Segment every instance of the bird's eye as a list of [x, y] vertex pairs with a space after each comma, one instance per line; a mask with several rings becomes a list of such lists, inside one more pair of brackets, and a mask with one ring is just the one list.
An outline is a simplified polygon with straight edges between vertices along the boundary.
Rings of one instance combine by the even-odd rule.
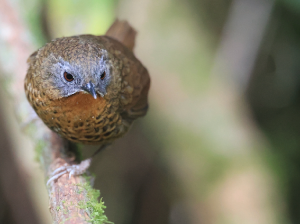
[[103, 80], [104, 79], [106, 75], [105, 70], [101, 75], [100, 79]]
[[70, 73], [64, 72], [64, 77], [66, 81], [70, 82], [74, 80], [73, 74], [72, 76]]

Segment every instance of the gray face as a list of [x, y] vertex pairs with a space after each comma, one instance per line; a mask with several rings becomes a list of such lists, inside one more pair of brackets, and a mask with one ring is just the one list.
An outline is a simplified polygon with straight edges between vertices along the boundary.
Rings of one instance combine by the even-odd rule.
[[106, 89], [110, 82], [111, 78], [111, 69], [109, 65], [107, 57], [107, 53], [104, 49], [100, 57], [84, 58], [80, 58], [80, 60], [72, 61], [70, 62], [65, 60], [61, 57], [56, 57], [51, 54], [48, 58], [44, 65], [46, 69], [47, 78], [51, 83], [53, 87], [59, 90], [61, 97], [67, 97], [74, 94], [78, 92], [85, 92], [90, 93], [96, 100], [97, 96], [97, 92], [102, 98], [106, 93]]

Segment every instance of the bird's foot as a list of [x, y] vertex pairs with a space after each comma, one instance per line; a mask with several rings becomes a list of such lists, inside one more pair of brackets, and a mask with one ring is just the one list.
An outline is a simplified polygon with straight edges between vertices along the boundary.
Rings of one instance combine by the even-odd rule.
[[93, 158], [89, 158], [89, 159], [84, 160], [79, 164], [75, 165], [71, 165], [67, 164], [67, 163], [53, 171], [51, 175], [51, 178], [47, 181], [47, 185], [53, 181], [58, 179], [58, 178], [67, 173], [69, 173], [69, 179], [70, 179], [72, 175], [80, 175], [86, 172], [87, 170], [90, 166], [92, 159]]

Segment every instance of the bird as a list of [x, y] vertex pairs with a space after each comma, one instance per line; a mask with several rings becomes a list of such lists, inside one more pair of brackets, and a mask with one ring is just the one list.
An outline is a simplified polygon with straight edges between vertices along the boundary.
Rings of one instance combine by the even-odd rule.
[[[148, 109], [148, 94], [150, 86], [150, 77], [148, 71], [133, 53], [135, 42], [136, 31], [125, 21], [116, 20], [104, 35], [98, 36], [87, 34], [54, 39], [30, 55], [27, 61], [29, 66], [24, 83], [26, 97], [36, 113], [49, 128], [63, 138], [71, 142], [86, 144], [105, 146], [124, 135], [129, 129], [134, 120], [145, 115]], [[62, 170], [71, 174], [79, 174], [85, 171], [71, 171], [67, 168]]]

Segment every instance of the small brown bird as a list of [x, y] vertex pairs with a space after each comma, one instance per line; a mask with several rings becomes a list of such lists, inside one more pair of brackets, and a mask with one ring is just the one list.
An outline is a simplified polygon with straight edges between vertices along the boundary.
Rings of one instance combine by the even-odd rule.
[[25, 90], [27, 98], [37, 114], [50, 129], [69, 141], [86, 144], [94, 144], [105, 145], [125, 134], [134, 120], [146, 114], [148, 107], [147, 97], [150, 84], [150, 79], [147, 70], [135, 56], [132, 51], [134, 46], [135, 32], [127, 22], [122, 22], [117, 20], [111, 27], [104, 36], [82, 35], [55, 39], [32, 54], [28, 59], [29, 67], [25, 80]]

